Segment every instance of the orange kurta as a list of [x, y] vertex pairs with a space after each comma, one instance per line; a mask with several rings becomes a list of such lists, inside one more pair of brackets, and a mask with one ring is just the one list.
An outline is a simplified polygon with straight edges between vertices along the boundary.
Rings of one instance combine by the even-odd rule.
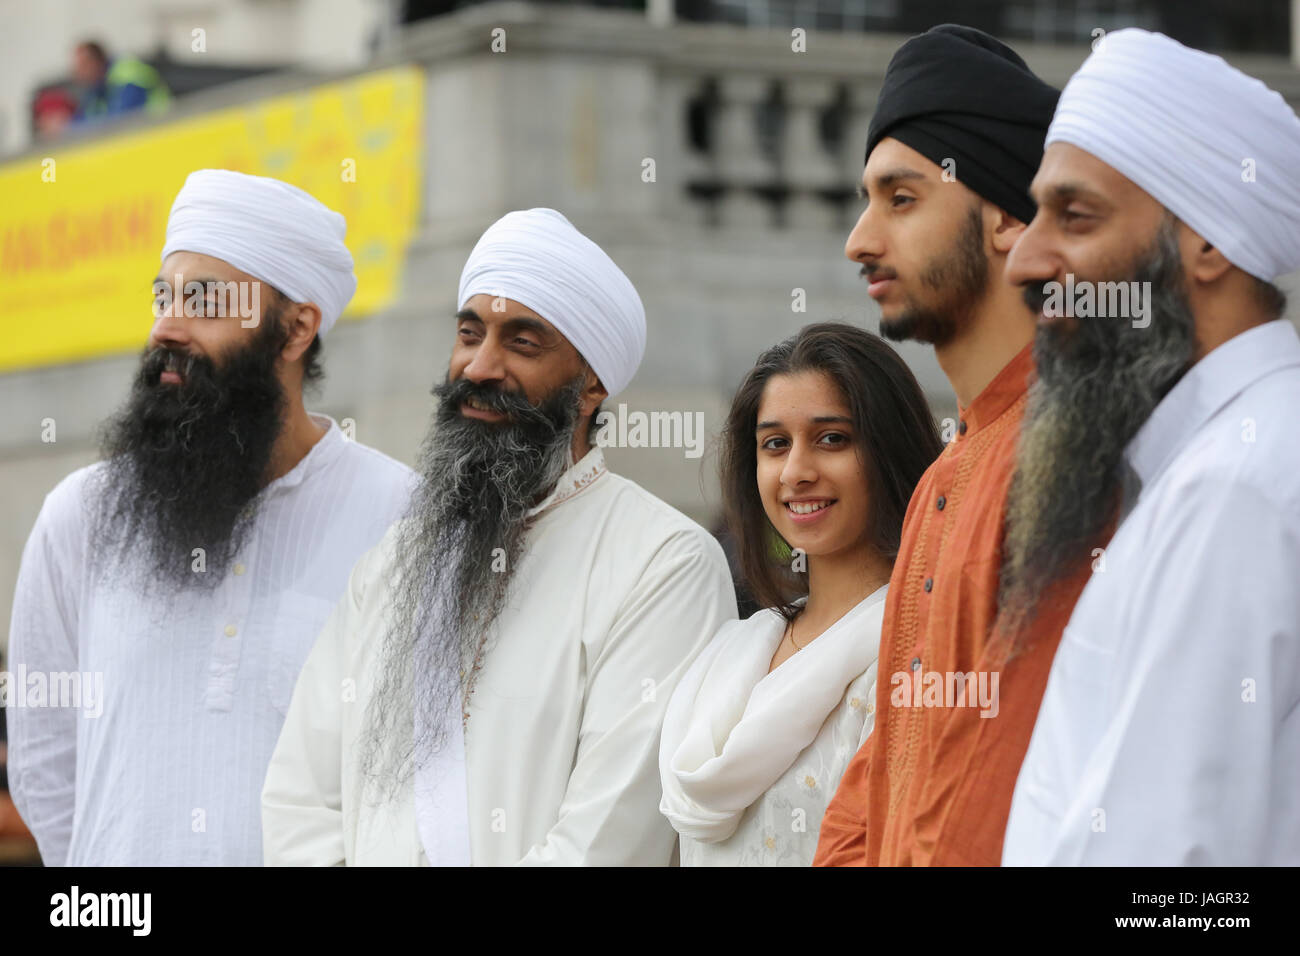
[[[961, 413], [958, 433], [920, 480], [908, 507], [884, 613], [873, 733], [849, 765], [823, 819], [815, 865], [998, 865], [1015, 782], [1027, 747], [1060, 634], [1088, 574], [1067, 583], [1057, 600], [1039, 614], [1028, 650], [1005, 662], [1005, 643], [989, 640], [996, 611], [1004, 511], [1034, 361], [1027, 345]], [[998, 675], [996, 716], [982, 717], [979, 706], [898, 706], [912, 682], [925, 674], [981, 673]]]

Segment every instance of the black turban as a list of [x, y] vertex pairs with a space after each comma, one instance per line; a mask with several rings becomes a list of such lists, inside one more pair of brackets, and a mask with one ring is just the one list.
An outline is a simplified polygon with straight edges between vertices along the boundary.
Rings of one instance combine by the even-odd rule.
[[891, 58], [869, 130], [866, 157], [884, 136], [893, 137], [941, 166], [948, 157], [955, 161], [955, 178], [973, 191], [1027, 224], [1033, 217], [1036, 208], [1027, 191], [1042, 158], [1045, 138], [1060, 92], [1038, 78], [1012, 49], [993, 37], [970, 27], [944, 24], [906, 41]]

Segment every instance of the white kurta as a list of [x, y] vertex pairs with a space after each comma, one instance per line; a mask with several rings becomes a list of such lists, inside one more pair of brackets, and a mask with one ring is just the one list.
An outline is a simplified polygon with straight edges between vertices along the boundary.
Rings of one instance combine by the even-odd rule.
[[71, 474], [48, 495], [24, 552], [13, 606], [9, 669], [29, 675], [76, 672], [100, 676], [104, 696], [101, 715], [84, 707], [9, 707], [9, 781], [15, 803], [35, 836], [47, 865], [257, 865], [262, 861], [259, 791], [299, 670], [356, 561], [404, 510], [415, 474], [389, 457], [347, 439], [331, 419], [313, 416], [329, 429], [295, 468], [262, 490], [259, 517], [223, 580], [211, 590], [177, 593], [159, 585], [144, 592], [93, 581], [90, 570], [83, 498], [92, 467]]
[[665, 718], [659, 759], [663, 795], [660, 808], [679, 832], [682, 866], [812, 865], [823, 815], [846, 767], [872, 731], [878, 650], [887, 585], [872, 593], [822, 634], [769, 673], [768, 668], [785, 632], [785, 620], [772, 609], [724, 626], [677, 687]]
[[[465, 744], [470, 847], [473, 864], [668, 864], [676, 834], [657, 810], [659, 787], [656, 759], [663, 711], [678, 680], [718, 628], [737, 613], [732, 580], [722, 549], [705, 530], [633, 483], [607, 471], [598, 447], [570, 469], [535, 518], [471, 700]], [[362, 793], [357, 751], [382, 636], [395, 530], [356, 566], [347, 589], [305, 664], [265, 783], [263, 810], [267, 864], [419, 865], [427, 862], [417, 828], [411, 784], [397, 800], [379, 805]]]
[[1064, 631], [1016, 787], [1002, 854], [1004, 864], [1233, 865], [1300, 864], [1300, 447], [1294, 419], [1300, 407], [1300, 340], [1291, 324], [1276, 320], [1230, 339], [1195, 365], [1162, 401], [1125, 451], [1142, 489], [1105, 552], [1104, 570], [1093, 574]]

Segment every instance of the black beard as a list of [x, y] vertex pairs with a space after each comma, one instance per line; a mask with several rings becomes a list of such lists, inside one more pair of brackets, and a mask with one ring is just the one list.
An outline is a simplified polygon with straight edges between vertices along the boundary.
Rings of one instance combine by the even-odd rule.
[[[94, 551], [105, 570], [126, 571], [139, 576], [139, 584], [161, 579], [183, 589], [215, 587], [243, 543], [256, 515], [253, 502], [264, 485], [275, 441], [281, 432], [286, 399], [274, 368], [285, 337], [274, 316], [268, 316], [248, 346], [228, 355], [219, 366], [209, 358], [161, 348], [146, 349], [126, 405], [102, 427], [101, 451], [106, 460], [95, 489]], [[182, 384], [160, 384], [160, 374], [168, 369], [182, 373]]]
[[[549, 493], [570, 464], [571, 448], [579, 417], [583, 377], [579, 377], [534, 407], [523, 394], [476, 384], [464, 378], [445, 382], [433, 390], [440, 403], [420, 453], [421, 484], [396, 535], [389, 626], [383, 642], [378, 680], [367, 714], [361, 770], [378, 797], [390, 799], [414, 772], [416, 755], [426, 758], [446, 742], [447, 721], [461, 719], [464, 685], [502, 607], [532, 519], [526, 513]], [[504, 423], [487, 422], [462, 416], [458, 408], [469, 398], [509, 416]], [[417, 739], [412, 717], [418, 709], [423, 725]]]
[[[1053, 587], [1080, 570], [1103, 546], [1121, 500], [1124, 449], [1163, 398], [1191, 365], [1196, 347], [1195, 329], [1173, 221], [1166, 219], [1154, 241], [1130, 271], [1131, 281], [1150, 282], [1149, 326], [1135, 329], [1130, 319], [1118, 317], [1069, 318], [1038, 327], [1033, 345], [1038, 379], [1030, 388], [1006, 510], [1006, 536], [1001, 564], [1000, 605], [1004, 633], [1015, 635], [1021, 647], [1041, 601]], [[1047, 296], [1041, 285], [1025, 288], [1025, 301], [1039, 315]]]
[[987, 287], [989, 276], [989, 262], [983, 247], [983, 223], [980, 208], [977, 204], [972, 209], [950, 249], [933, 257], [920, 274], [921, 284], [942, 298], [936, 305], [922, 307], [909, 300], [905, 311], [894, 320], [881, 319], [880, 334], [893, 342], [912, 340], [941, 347], [950, 342], [964, 326]]

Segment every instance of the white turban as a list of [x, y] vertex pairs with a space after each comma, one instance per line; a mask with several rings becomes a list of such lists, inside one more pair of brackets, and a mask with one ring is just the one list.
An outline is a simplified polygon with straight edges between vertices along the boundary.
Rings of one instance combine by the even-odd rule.
[[355, 292], [357, 281], [353, 271], [353, 258], [344, 244], [346, 220], [304, 191], [281, 181], [227, 170], [207, 169], [191, 172], [172, 205], [161, 259], [165, 260], [173, 252], [183, 251], [212, 256], [276, 288], [294, 302], [315, 302], [322, 314], [319, 332], [322, 336], [334, 325]]
[[1300, 119], [1278, 93], [1227, 64], [1222, 58], [1186, 47], [1161, 34], [1125, 28], [1106, 35], [1064, 88], [1045, 142], [1066, 142], [1090, 153], [1138, 185], [1245, 272], [1268, 282], [1300, 267]]
[[460, 277], [458, 303], [461, 308], [477, 293], [514, 300], [541, 315], [563, 335], [590, 365], [611, 397], [622, 391], [631, 382], [644, 354], [646, 334], [645, 310], [634, 285], [602, 249], [576, 229], [562, 214], [550, 208], [511, 211], [488, 228], [473, 249]]

